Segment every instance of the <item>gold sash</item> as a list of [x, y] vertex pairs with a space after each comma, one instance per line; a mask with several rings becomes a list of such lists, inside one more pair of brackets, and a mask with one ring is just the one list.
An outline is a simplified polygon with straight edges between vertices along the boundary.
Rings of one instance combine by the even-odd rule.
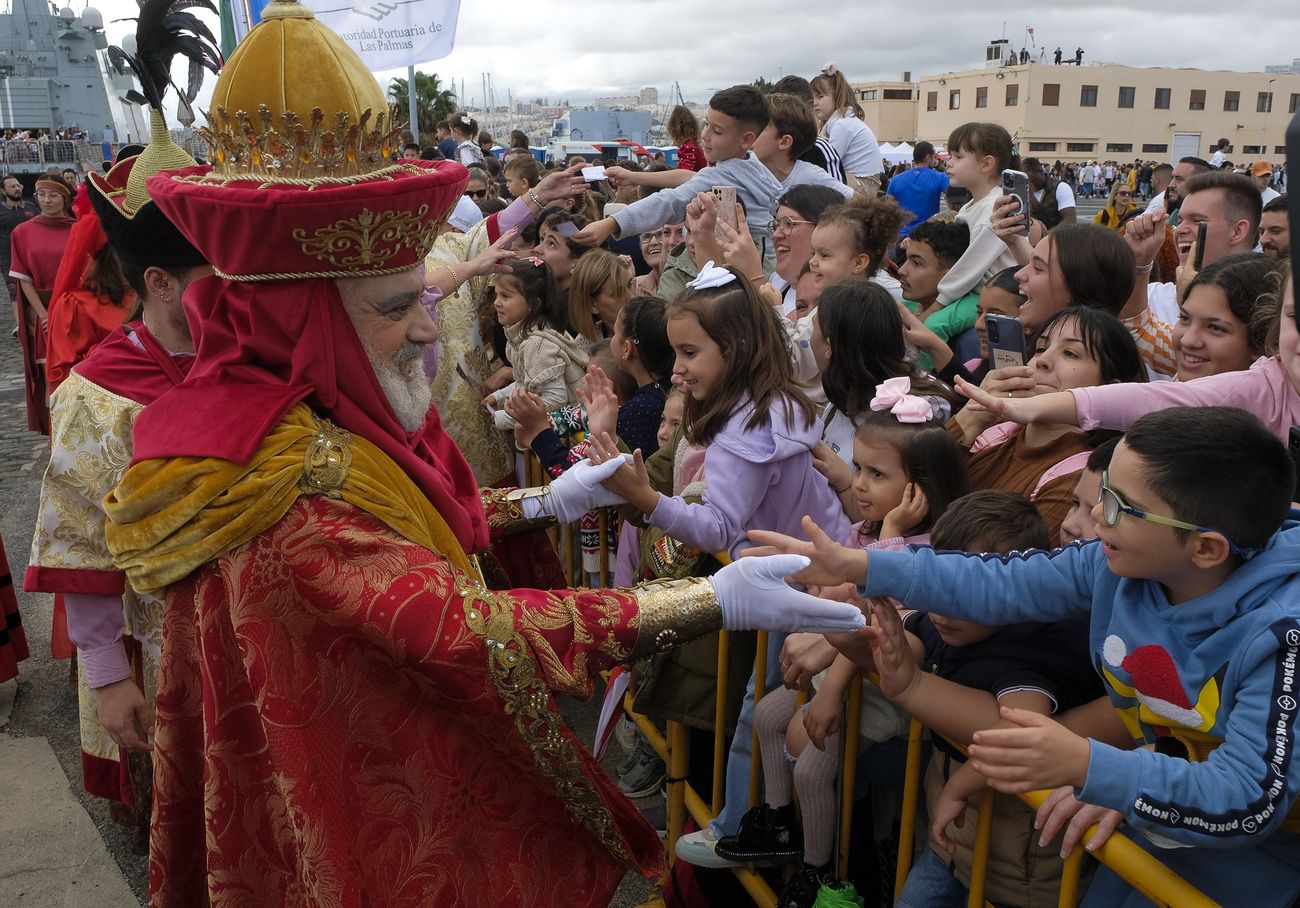
[[447, 524], [412, 480], [376, 445], [315, 416], [305, 404], [297, 404], [266, 437], [247, 466], [216, 458], [179, 457], [144, 461], [129, 468], [118, 487], [105, 496], [107, 545], [136, 590], [156, 591], [182, 579], [206, 563], [251, 540], [280, 520], [301, 494], [322, 494], [345, 501], [367, 512], [410, 541], [448, 558], [455, 567], [478, 579], [478, 571]]

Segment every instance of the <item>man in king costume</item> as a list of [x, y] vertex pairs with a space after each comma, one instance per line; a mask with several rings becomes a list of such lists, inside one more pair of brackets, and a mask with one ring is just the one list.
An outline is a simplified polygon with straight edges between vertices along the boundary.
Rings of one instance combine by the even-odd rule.
[[[172, 142], [162, 112], [163, 86], [150, 82], [143, 87], [150, 100], [152, 142], [140, 154], [119, 160], [106, 174], [88, 174], [89, 198], [106, 237], [142, 305], [142, 319], [115, 330], [73, 369], [51, 397], [51, 459], [44, 477], [30, 563], [24, 579], [27, 591], [57, 593], [66, 609], [68, 634], [79, 650], [79, 706], [85, 791], [133, 808], [141, 841], [148, 821], [148, 759], [140, 756], [133, 781], [125, 754], [148, 751], [162, 629], [162, 600], [131, 585], [115, 565], [105, 542], [103, 500], [124, 474], [133, 450], [132, 426], [141, 409], [181, 382], [193, 361], [193, 342], [180, 297], [189, 283], [212, 272], [204, 257], [178, 232], [147, 195], [146, 179], [160, 171], [195, 165], [193, 158]], [[189, 15], [169, 8], [184, 0], [150, 0], [142, 12], [137, 42], [143, 54], [168, 43], [144, 32], [167, 12]], [[206, 61], [214, 71], [220, 55], [210, 44]], [[139, 66], [145, 84], [151, 67]]]
[[136, 589], [166, 591], [154, 748], [154, 808], [149, 852], [152, 906], [265, 906], [606, 905], [629, 866], [654, 875], [663, 863], [660, 839], [563, 724], [554, 694], [590, 695], [596, 671], [725, 626], [828, 631], [862, 626], [859, 610], [794, 591], [784, 581], [805, 559], [743, 559], [711, 578], [625, 590], [489, 591], [479, 581], [473, 555], [541, 510], [571, 517], [612, 498], [600, 485], [604, 468], [581, 463], [546, 490], [482, 493], [433, 409], [423, 354], [438, 332], [420, 300], [426, 282], [421, 264], [468, 176], [459, 163], [398, 160], [383, 93], [353, 52], [299, 4], [276, 0], [225, 65], [209, 116], [214, 165], [155, 175], [147, 184], [155, 204], [212, 263], [217, 275], [192, 283], [185, 298], [198, 353], [186, 380], [144, 409], [135, 422], [134, 462], [106, 502], [108, 546]]

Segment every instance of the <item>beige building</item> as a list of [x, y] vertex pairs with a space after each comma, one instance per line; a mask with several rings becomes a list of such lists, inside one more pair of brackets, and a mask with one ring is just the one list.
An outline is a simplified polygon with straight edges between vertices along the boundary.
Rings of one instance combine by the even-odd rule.
[[869, 124], [881, 145], [888, 142], [896, 145], [904, 141], [916, 142], [918, 121], [917, 86], [909, 81], [894, 82], [875, 82], [854, 86], [865, 115], [865, 122]]
[[[923, 76], [915, 82], [873, 82], [854, 86], [880, 142], [925, 139], [942, 146], [953, 128], [972, 119], [998, 122], [1011, 132], [1022, 155], [1062, 161], [1147, 159], [1170, 162], [1191, 154], [1209, 158], [1218, 139], [1227, 138], [1230, 161], [1282, 160], [1285, 128], [1300, 105], [1300, 73], [1248, 73], [1214, 70], [1128, 67], [1114, 64], [1062, 65], [1029, 63]], [[914, 126], [911, 135], [898, 135], [906, 128], [909, 105]], [[912, 99], [901, 97], [910, 87]]]

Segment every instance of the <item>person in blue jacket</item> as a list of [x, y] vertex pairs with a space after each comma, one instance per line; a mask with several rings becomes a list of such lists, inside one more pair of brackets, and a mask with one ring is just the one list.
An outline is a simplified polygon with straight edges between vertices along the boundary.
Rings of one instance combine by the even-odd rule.
[[[809, 542], [760, 531], [749, 534], [759, 546], [745, 553], [797, 552], [811, 556], [812, 565], [792, 579], [809, 584], [857, 583], [863, 596], [891, 596], [916, 609], [993, 623], [1060, 620], [1081, 612], [1090, 614], [1090, 650], [1114, 711], [1094, 711], [1092, 726], [1004, 708], [999, 726], [976, 732], [969, 751], [973, 766], [1000, 792], [1056, 789], [1040, 814], [1045, 839], [1067, 824], [1067, 848], [1095, 821], [1106, 835], [1121, 820], [1135, 840], [1195, 887], [1222, 904], [1290, 907], [1300, 891], [1300, 761], [1294, 759], [1300, 674], [1300, 512], [1290, 512], [1295, 472], [1286, 448], [1257, 418], [1235, 408], [1166, 408], [1135, 421], [1116, 449], [1093, 514], [1099, 539], [1058, 549], [1000, 556], [939, 552], [921, 546], [897, 553], [840, 547], [808, 520]], [[1103, 866], [1088, 891], [1084, 906], [1134, 906], [1151, 904]], [[875, 626], [864, 631], [887, 689], [892, 636]], [[862, 638], [849, 634], [835, 639], [850, 654]], [[1114, 733], [1117, 716], [1129, 740]], [[1087, 843], [1095, 850], [1104, 834]]]

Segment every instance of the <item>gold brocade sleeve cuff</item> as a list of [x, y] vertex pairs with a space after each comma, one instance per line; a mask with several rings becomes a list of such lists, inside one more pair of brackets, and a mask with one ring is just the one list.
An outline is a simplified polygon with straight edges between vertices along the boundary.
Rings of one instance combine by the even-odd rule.
[[490, 536], [495, 539], [532, 529], [551, 527], [555, 518], [548, 516], [529, 517], [525, 512], [524, 501], [530, 498], [540, 498], [546, 495], [546, 487], [524, 489], [483, 488], [479, 491], [489, 528]]
[[712, 583], [703, 577], [682, 580], [651, 583], [638, 587], [634, 591], [638, 604], [638, 637], [629, 658], [634, 659], [665, 651], [678, 645], [704, 636], [721, 628], [723, 624], [723, 614]]

